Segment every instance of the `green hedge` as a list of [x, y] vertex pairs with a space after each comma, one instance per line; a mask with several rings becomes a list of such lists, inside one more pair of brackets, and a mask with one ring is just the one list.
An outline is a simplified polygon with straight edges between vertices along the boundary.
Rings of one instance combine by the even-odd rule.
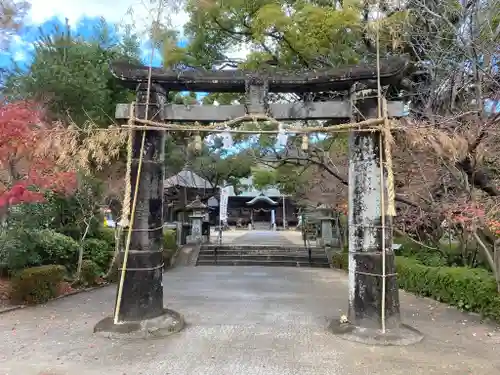
[[[433, 267], [421, 264], [415, 259], [400, 257], [396, 257], [396, 265], [399, 287], [409, 292], [419, 295], [429, 297], [447, 304], [455, 306], [463, 310], [480, 313], [484, 317], [500, 322], [500, 295], [497, 291], [496, 281], [492, 275], [485, 270], [462, 267]], [[332, 267], [348, 270], [348, 253], [335, 253], [332, 258]]]
[[13, 229], [0, 232], [0, 268], [7, 273], [15, 272], [24, 268], [29, 267], [37, 266], [41, 265], [43, 260], [40, 255], [36, 250], [36, 246], [33, 240], [32, 241], [31, 231], [24, 230], [15, 228]]
[[65, 266], [70, 271], [75, 271], [78, 258], [79, 244], [71, 238], [62, 234], [49, 229], [34, 230], [30, 229], [16, 229], [18, 228], [5, 231], [0, 234], [0, 268], [4, 268], [10, 272], [15, 272], [28, 267], [34, 267], [44, 265], [52, 265], [56, 264]]
[[15, 274], [11, 281], [11, 285], [12, 289], [11, 296], [14, 301], [21, 302], [25, 302], [31, 304], [35, 304], [44, 303], [57, 296], [60, 283], [63, 281], [66, 273], [65, 267], [58, 265], [46, 265], [37, 267], [27, 268]]
[[163, 259], [165, 263], [165, 267], [168, 267], [170, 263], [170, 260], [176, 251], [177, 250], [176, 237], [176, 232], [173, 230], [168, 229], [170, 230], [164, 230], [163, 235]]
[[33, 232], [33, 239], [36, 244], [36, 250], [43, 260], [43, 265], [63, 265], [70, 271], [76, 270], [77, 262], [78, 260], [79, 246], [78, 242], [67, 236], [49, 229], [44, 229]]

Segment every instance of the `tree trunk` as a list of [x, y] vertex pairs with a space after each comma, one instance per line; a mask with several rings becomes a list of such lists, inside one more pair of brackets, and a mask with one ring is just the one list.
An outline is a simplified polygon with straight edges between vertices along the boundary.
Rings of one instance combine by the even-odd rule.
[[474, 238], [475, 238], [484, 254], [487, 261], [496, 279], [498, 280], [498, 271], [493, 257], [489, 250], [477, 233], [477, 232], [478, 231], [474, 232]]
[[495, 241], [494, 246], [494, 263], [496, 268], [497, 274], [496, 272], [497, 289], [500, 294], [500, 239], [499, 239]]
[[91, 218], [88, 222], [83, 235], [80, 241], [79, 248], [79, 255], [78, 259], [77, 270], [75, 280], [79, 281], [81, 277], [81, 273], [82, 269], [84, 251], [83, 246], [83, 241], [85, 240], [91, 225]]

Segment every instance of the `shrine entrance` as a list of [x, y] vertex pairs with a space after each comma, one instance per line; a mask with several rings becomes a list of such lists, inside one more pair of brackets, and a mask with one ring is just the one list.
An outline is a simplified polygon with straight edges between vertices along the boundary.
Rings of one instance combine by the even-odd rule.
[[252, 221], [253, 225], [259, 224], [272, 225], [272, 208], [258, 207], [256, 207], [251, 209], [251, 213]]
[[276, 225], [276, 209], [279, 203], [264, 195], [260, 195], [245, 203], [249, 208], [251, 212], [251, 224], [254, 229], [267, 229], [272, 230]]
[[[405, 116], [405, 104], [398, 93], [406, 89], [412, 66], [404, 57], [377, 59], [377, 64], [349, 66], [338, 69], [291, 72], [286, 71], [256, 72], [238, 70], [220, 71], [172, 71], [117, 62], [111, 64], [112, 74], [124, 84], [136, 90], [136, 103], [117, 104], [116, 116], [130, 132], [126, 207], [131, 207], [125, 250], [121, 253], [123, 262], [115, 312], [115, 324], [153, 319], [166, 315], [163, 305], [162, 258], [164, 139], [165, 132], [182, 132], [193, 137], [192, 149], [201, 150], [202, 134], [217, 133], [276, 134], [284, 133], [302, 142], [295, 151], [298, 158], [309, 150], [309, 135], [315, 133], [349, 132], [349, 296], [349, 320], [335, 323], [336, 329], [349, 337], [372, 332], [387, 341], [408, 333], [400, 320], [399, 300], [392, 246], [392, 218], [395, 214], [391, 151], [392, 125], [389, 119]], [[219, 106], [201, 105], [189, 106], [166, 103], [167, 94], [172, 91], [225, 92], [245, 94], [245, 103]], [[197, 244], [207, 241], [201, 228], [207, 205], [195, 201], [191, 206], [192, 231], [191, 238]], [[270, 94], [296, 94], [303, 100], [294, 103], [270, 102]], [[248, 203], [252, 208], [252, 220], [269, 220], [268, 213], [256, 204], [260, 198]], [[320, 126], [296, 125], [312, 120]], [[332, 229], [322, 223], [321, 228], [323, 235]], [[387, 100], [381, 92], [389, 93], [394, 100]], [[302, 247], [311, 259], [312, 249]], [[253, 127], [238, 128], [242, 124], [251, 124]], [[322, 101], [308, 100], [315, 97], [323, 97]], [[135, 206], [141, 209], [134, 219]], [[215, 245], [216, 252], [222, 248]]]

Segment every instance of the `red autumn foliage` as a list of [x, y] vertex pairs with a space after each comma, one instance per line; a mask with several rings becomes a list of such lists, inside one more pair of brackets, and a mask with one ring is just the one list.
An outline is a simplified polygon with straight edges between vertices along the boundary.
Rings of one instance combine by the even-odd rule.
[[10, 206], [21, 203], [30, 203], [43, 201], [45, 192], [54, 191], [65, 194], [74, 190], [76, 186], [76, 174], [72, 171], [61, 170], [55, 163], [55, 157], [51, 157], [50, 153], [44, 152], [42, 157], [40, 151], [41, 144], [44, 137], [50, 136], [48, 129], [43, 123], [43, 111], [36, 103], [23, 101], [12, 103], [0, 103], [0, 207]]

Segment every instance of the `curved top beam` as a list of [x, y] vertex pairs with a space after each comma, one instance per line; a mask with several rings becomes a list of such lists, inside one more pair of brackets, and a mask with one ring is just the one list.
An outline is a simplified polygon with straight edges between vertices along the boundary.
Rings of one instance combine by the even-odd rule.
[[262, 194], [259, 195], [255, 197], [251, 200], [245, 203], [248, 205], [252, 205], [259, 201], [263, 201], [271, 205], [277, 205], [278, 203], [267, 196]]
[[[375, 64], [361, 64], [326, 70], [309, 70], [295, 71], [273, 70], [256, 72], [241, 70], [227, 70], [219, 71], [197, 70], [178, 71], [159, 68], [152, 68], [152, 82], [161, 86], [170, 91], [227, 92], [244, 92], [248, 83], [268, 82], [268, 92], [297, 93], [306, 92], [339, 91], [348, 90], [356, 82], [362, 82], [371, 88], [376, 87], [377, 71]], [[405, 57], [390, 57], [380, 61], [380, 77], [382, 85], [398, 85], [409, 73], [410, 63]], [[138, 83], [148, 82], [149, 67], [142, 65], [136, 65], [121, 61], [115, 61], [110, 64], [111, 71], [114, 76], [132, 88], [135, 88]]]

